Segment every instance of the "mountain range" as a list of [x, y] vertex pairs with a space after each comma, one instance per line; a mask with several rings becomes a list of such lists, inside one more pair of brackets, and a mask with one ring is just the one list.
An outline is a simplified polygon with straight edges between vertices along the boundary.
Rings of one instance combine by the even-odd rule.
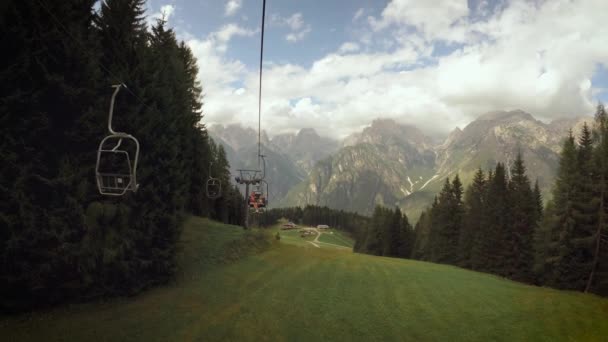
[[[530, 179], [538, 182], [545, 197], [549, 196], [557, 168], [561, 144], [569, 129], [578, 132], [585, 121], [591, 123], [591, 117], [556, 120], [548, 124], [538, 120], [522, 110], [489, 112], [479, 117], [462, 129], [456, 128], [439, 144], [414, 126], [401, 124], [389, 119], [376, 119], [368, 127], [339, 141], [319, 136], [313, 129], [303, 129], [296, 134], [281, 134], [270, 139], [262, 132], [263, 154], [267, 155], [267, 178], [271, 184], [272, 206], [279, 207], [312, 204], [369, 214], [377, 204], [391, 207], [399, 205], [414, 221], [424, 208], [429, 205], [447, 177], [453, 178], [457, 173], [466, 187], [477, 168], [488, 170], [501, 161], [509, 167], [519, 151], [524, 156]], [[229, 160], [235, 169], [257, 165], [257, 131], [236, 125], [210, 127], [210, 135], [226, 148]]]

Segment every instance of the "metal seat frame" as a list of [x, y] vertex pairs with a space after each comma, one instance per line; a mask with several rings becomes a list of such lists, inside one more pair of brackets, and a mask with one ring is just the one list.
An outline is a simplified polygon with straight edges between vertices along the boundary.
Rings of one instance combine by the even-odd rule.
[[[137, 182], [137, 168], [139, 157], [140, 146], [138, 140], [131, 135], [123, 132], [117, 132], [112, 129], [112, 122], [115, 99], [123, 84], [113, 85], [114, 91], [111, 100], [109, 112], [108, 127], [110, 134], [103, 139], [98, 147], [95, 173], [97, 186], [100, 194], [110, 196], [122, 196], [128, 191], [136, 192], [139, 186]], [[100, 171], [102, 155], [108, 155], [106, 154], [124, 155], [127, 165], [129, 171], [128, 174], [122, 173], [112, 173]], [[129, 140], [133, 142], [135, 146], [135, 153], [133, 162], [131, 162], [130, 154], [125, 150], [120, 150], [119, 148], [124, 140]], [[113, 140], [118, 140], [115, 146], [107, 149], [106, 145]]]
[[209, 177], [206, 183], [206, 194], [207, 198], [212, 199], [216, 199], [221, 197], [222, 195], [222, 184], [220, 179], [212, 177], [211, 174], [211, 167], [214, 163], [210, 163], [209, 170]]

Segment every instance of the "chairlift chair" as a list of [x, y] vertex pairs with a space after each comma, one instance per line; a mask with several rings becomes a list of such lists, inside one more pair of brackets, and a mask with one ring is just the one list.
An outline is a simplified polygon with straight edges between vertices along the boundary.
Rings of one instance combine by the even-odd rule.
[[[116, 96], [123, 84], [111, 86], [115, 89], [111, 99], [109, 112], [108, 129], [110, 134], [103, 139], [100, 144], [97, 151], [96, 171], [96, 181], [100, 194], [111, 196], [122, 196], [128, 191], [137, 191], [138, 187], [136, 176], [137, 167], [139, 155], [139, 143], [137, 139], [131, 135], [123, 132], [115, 132], [112, 127], [113, 110]], [[131, 155], [126, 148], [121, 148], [124, 142], [130, 142], [134, 147], [134, 157], [131, 161]]]
[[209, 199], [216, 199], [220, 197], [221, 197], [221, 180], [217, 178], [212, 177], [211, 174], [211, 167], [213, 163], [210, 163], [209, 170], [209, 177], [206, 183], [206, 194]]
[[268, 204], [268, 198], [267, 200], [268, 192], [268, 183], [262, 179], [260, 182], [266, 185], [266, 194], [263, 190], [263, 186], [259, 185], [251, 193], [248, 200], [250, 209], [251, 207], [256, 213], [259, 212], [264, 211]]

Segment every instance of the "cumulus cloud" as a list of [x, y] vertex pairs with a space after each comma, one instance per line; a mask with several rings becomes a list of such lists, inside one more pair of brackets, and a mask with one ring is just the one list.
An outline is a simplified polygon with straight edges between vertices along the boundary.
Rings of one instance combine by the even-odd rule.
[[438, 0], [430, 1], [408, 0], [393, 0], [385, 7], [380, 18], [369, 17], [370, 24], [375, 31], [384, 29], [392, 25], [401, 26], [405, 25], [414, 27], [428, 39], [443, 38], [450, 33], [453, 24], [466, 17], [469, 12], [467, 0]]
[[230, 0], [226, 3], [225, 8], [225, 16], [231, 16], [233, 15], [241, 8], [242, 4], [242, 0]]
[[[475, 11], [489, 12], [473, 18], [465, 2], [444, 1], [442, 6], [419, 1], [393, 0], [383, 9], [381, 17], [369, 19], [370, 42], [377, 44], [385, 40], [391, 43], [386, 48], [360, 49], [357, 43], [345, 42], [335, 51], [322, 56], [309, 66], [276, 62], [266, 64], [264, 72], [262, 125], [271, 135], [292, 131], [305, 127], [313, 127], [323, 134], [341, 137], [360, 129], [377, 117], [393, 118], [402, 123], [414, 124], [430, 134], [443, 134], [457, 126], [462, 126], [481, 113], [493, 110], [523, 109], [543, 119], [592, 113], [595, 103], [594, 96], [603, 90], [590, 81], [601, 63], [608, 68], [608, 47], [605, 43], [608, 27], [604, 24], [605, 2], [599, 0], [530, 2], [516, 0], [497, 8], [479, 5]], [[225, 58], [223, 49], [233, 37], [251, 35], [253, 31], [236, 27], [225, 27], [202, 40], [188, 42], [199, 59], [201, 81], [205, 88], [205, 119], [213, 123], [240, 123], [257, 127], [257, 69], [247, 69], [242, 62]], [[290, 24], [282, 17], [281, 25], [289, 29], [301, 30], [306, 27], [302, 17], [291, 18]], [[437, 53], [440, 44], [457, 44], [446, 52]]]
[[283, 17], [278, 14], [273, 14], [270, 19], [271, 26], [280, 27], [286, 27], [291, 31], [285, 35], [285, 40], [289, 42], [295, 42], [299, 41], [303, 39], [310, 33], [312, 29], [310, 24], [305, 24], [302, 14], [298, 12], [288, 17]]
[[357, 43], [351, 42], [344, 42], [340, 47], [338, 51], [343, 54], [353, 52], [355, 52], [359, 50], [359, 46]]
[[231, 24], [224, 25], [220, 30], [209, 35], [208, 39], [213, 41], [215, 48], [222, 53], [226, 51], [228, 46], [229, 41], [234, 37], [239, 36], [244, 37], [248, 37], [253, 35], [257, 33], [257, 30], [252, 30], [241, 27], [238, 25], [233, 23], [229, 23]]
[[359, 8], [355, 13], [352, 20], [353, 22], [356, 21], [364, 15], [365, 10], [363, 8]]

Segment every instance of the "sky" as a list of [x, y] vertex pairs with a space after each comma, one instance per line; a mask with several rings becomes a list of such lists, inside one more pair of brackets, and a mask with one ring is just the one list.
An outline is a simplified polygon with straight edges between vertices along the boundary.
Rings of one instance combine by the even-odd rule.
[[[400, 123], [415, 125], [429, 135], [442, 136], [457, 127], [463, 127], [478, 116], [488, 111], [521, 109], [544, 121], [560, 118], [593, 114], [597, 101], [608, 102], [608, 0], [512, 0], [267, 0], [264, 52], [262, 100], [262, 128], [270, 135], [294, 132], [307, 127], [315, 128], [321, 135], [342, 138], [369, 125], [374, 118], [391, 118]], [[262, 0], [149, 0], [146, 7], [150, 22], [163, 14], [180, 39], [185, 40], [198, 60], [200, 81], [204, 90], [204, 121], [208, 124], [239, 124], [257, 128], [257, 106]]]

